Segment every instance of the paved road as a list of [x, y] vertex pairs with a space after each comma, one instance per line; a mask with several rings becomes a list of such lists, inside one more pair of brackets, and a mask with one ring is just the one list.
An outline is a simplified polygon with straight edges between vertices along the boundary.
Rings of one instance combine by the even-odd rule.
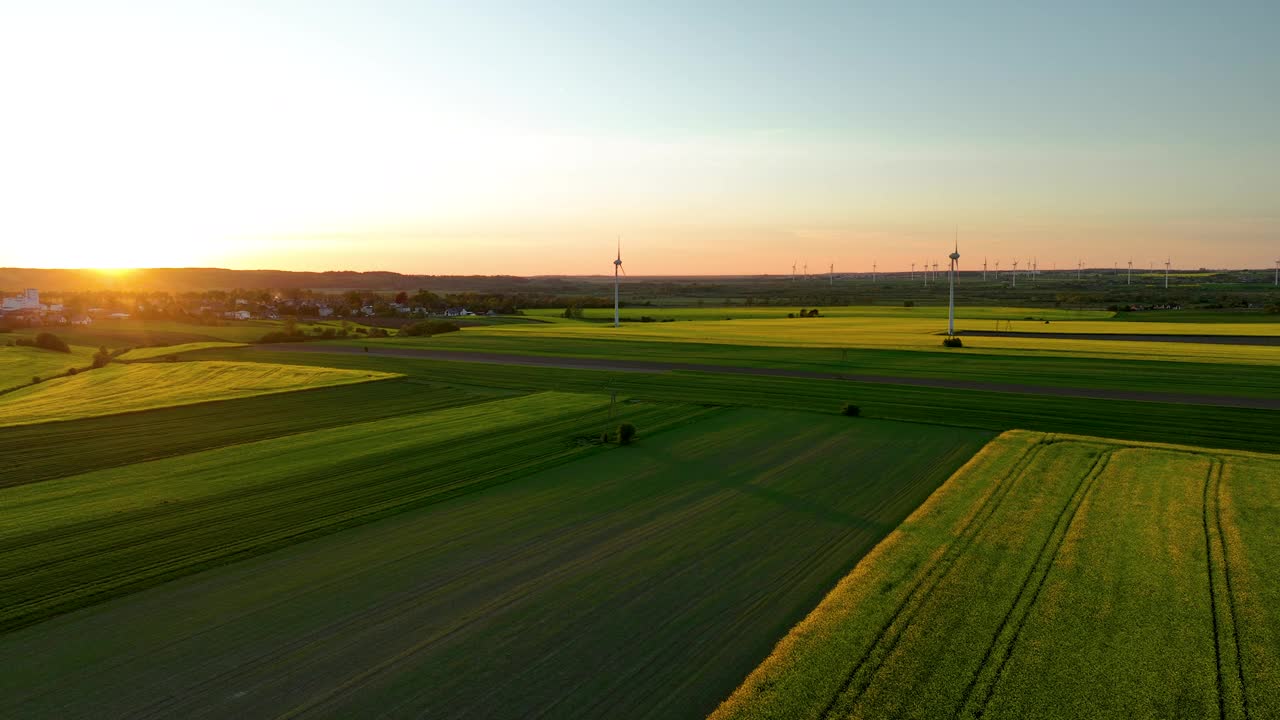
[[1241, 345], [1280, 346], [1280, 336], [1205, 335], [1144, 334], [1079, 333], [961, 330], [956, 335], [984, 337], [1051, 338], [1060, 339], [1130, 341], [1219, 344]]
[[375, 346], [367, 352], [360, 346], [330, 345], [309, 342], [259, 345], [249, 346], [256, 350], [355, 354], [390, 357], [408, 357], [447, 361], [644, 373], [687, 371], [835, 380], [885, 384], [1044, 395], [1268, 409], [1280, 409], [1280, 399], [1193, 395], [1137, 391], [1028, 385], [956, 379], [825, 373], [813, 371], [700, 364], [552, 356], [515, 355], [464, 351], [447, 351], [413, 348]]

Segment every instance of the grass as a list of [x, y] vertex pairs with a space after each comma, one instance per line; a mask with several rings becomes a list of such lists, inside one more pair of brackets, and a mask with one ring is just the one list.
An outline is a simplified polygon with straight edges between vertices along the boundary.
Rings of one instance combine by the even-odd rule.
[[[1280, 477], [1280, 457], [1185, 447], [1011, 431], [978, 454], [854, 569], [715, 713], [714, 718], [931, 717], [1244, 717], [1251, 701], [1255, 713], [1280, 690], [1280, 648], [1266, 637], [1274, 626], [1274, 535], [1275, 506], [1252, 496], [1264, 477]], [[1241, 501], [1267, 505], [1270, 515], [1240, 512]]]
[[851, 381], [691, 372], [639, 373], [485, 364], [352, 354], [297, 353], [226, 351], [222, 357], [385, 371], [467, 387], [578, 392], [598, 392], [608, 385], [627, 395], [648, 400], [836, 412], [845, 400], [859, 405], [868, 417], [1004, 431], [1015, 428], [1150, 441], [1175, 437], [1189, 443], [1271, 452], [1280, 452], [1280, 418], [1275, 410], [1068, 397], [855, 382]]
[[[67, 353], [31, 347], [0, 345], [0, 392], [31, 384], [33, 376], [44, 378], [64, 374], [70, 368], [81, 369], [90, 365], [94, 349], [80, 346], [71, 346], [71, 353]], [[6, 336], [0, 334], [0, 342], [4, 342]]]
[[218, 341], [185, 343], [172, 346], [160, 346], [133, 348], [122, 354], [119, 359], [124, 362], [131, 362], [157, 359], [199, 350], [238, 347], [244, 344]]
[[[267, 333], [282, 330], [285, 324], [283, 320], [268, 320], [224, 321], [215, 325], [187, 323], [169, 320], [126, 319], [122, 320], [101, 319], [88, 326], [59, 327], [55, 333], [69, 343], [94, 347], [105, 346], [111, 349], [174, 345], [204, 342], [222, 342], [245, 343], [255, 342]], [[344, 321], [319, 321], [311, 323], [297, 323], [296, 328], [308, 333], [317, 328], [341, 329]], [[13, 335], [34, 335], [44, 328], [19, 329]], [[349, 328], [359, 327], [358, 323], [347, 322]]]
[[967, 339], [965, 350], [942, 352], [880, 348], [787, 347], [675, 341], [667, 342], [601, 337], [571, 337], [532, 333], [517, 335], [475, 335], [469, 330], [428, 340], [397, 338], [354, 344], [371, 347], [404, 347], [436, 350], [677, 363], [794, 369], [833, 374], [860, 374], [899, 377], [935, 377], [1018, 384], [1251, 397], [1280, 397], [1280, 348], [1250, 348], [1244, 359], [1253, 355], [1270, 357], [1273, 362], [1262, 364], [1228, 364], [1229, 350], [1223, 351], [1223, 362], [1192, 362], [1163, 359], [1117, 359], [1082, 356], [1020, 355], [992, 352], [982, 344], [987, 338]]
[[[360, 716], [373, 707], [392, 715], [691, 717], [705, 714], [853, 564], [991, 436], [982, 432], [757, 409], [703, 410], [680, 406], [623, 405], [641, 431], [637, 443], [626, 448], [573, 450], [573, 461], [533, 472], [529, 462], [573, 433], [574, 424], [545, 433], [580, 410], [599, 419], [601, 399], [543, 395], [406, 418], [252, 446], [31, 486], [0, 496], [24, 521], [0, 541], [34, 565], [25, 581], [0, 588], [9, 597], [30, 597], [39, 588], [79, 591], [89, 580], [47, 568], [80, 562], [85, 573], [123, 572], [128, 558], [138, 557], [136, 572], [153, 572], [157, 558], [182, 558], [161, 528], [180, 519], [195, 529], [183, 535], [194, 554], [226, 546], [228, 525], [216, 523], [213, 507], [239, 519], [275, 515], [277, 525], [302, 533], [316, 518], [360, 506], [351, 499], [439, 493], [487, 472], [520, 478], [334, 534], [108, 602], [0, 637], [0, 716], [65, 717], [87, 713], [133, 717], [161, 707], [169, 714]], [[250, 492], [251, 479], [225, 473], [233, 457], [240, 472], [259, 473], [264, 492]], [[118, 557], [79, 560], [87, 548], [104, 548]], [[662, 417], [694, 420], [657, 433]], [[216, 494], [218, 505], [196, 501], [203, 487]], [[315, 500], [298, 500], [303, 486]]]
[[[525, 474], [540, 465], [593, 449], [574, 440], [599, 431], [609, 400], [598, 396], [545, 393], [332, 428], [8, 488], [0, 492], [7, 522], [0, 530], [0, 592], [7, 600], [0, 612], [0, 632], [190, 573], [441, 500]], [[640, 426], [654, 428], [698, 413], [687, 406], [629, 405], [627, 417]]]
[[[871, 316], [656, 323], [627, 323], [616, 329], [610, 324], [578, 321], [466, 328], [462, 331], [428, 339], [400, 337], [347, 343], [426, 346], [442, 350], [483, 350], [496, 345], [519, 346], [530, 352], [559, 354], [559, 347], [594, 343], [602, 354], [631, 345], [661, 353], [662, 344], [683, 348], [720, 345], [737, 347], [809, 349], [837, 353], [844, 351], [912, 351], [922, 358], [925, 352], [950, 357], [958, 353], [941, 347], [941, 335], [946, 329], [945, 319], [914, 317], [896, 318]], [[1186, 363], [1221, 363], [1239, 365], [1276, 365], [1280, 350], [1274, 346], [1039, 337], [973, 337], [965, 338], [966, 352], [1022, 359], [1052, 357], [1076, 359], [1160, 361]], [[1280, 323], [1224, 324], [1166, 323], [1122, 323], [1111, 321], [1016, 321], [958, 320], [957, 330], [1007, 330], [1034, 333], [1049, 332], [1139, 335], [1280, 335]]]
[[154, 409], [145, 412], [108, 415], [56, 423], [7, 427], [0, 431], [0, 463], [7, 471], [0, 476], [0, 488], [77, 474], [249, 442], [300, 434], [323, 428], [353, 425], [375, 420], [518, 395], [520, 391], [474, 387], [462, 388], [416, 379], [397, 379]]
[[[665, 307], [631, 306], [620, 309], [620, 317], [637, 322], [642, 316], [679, 321], [705, 321], [757, 319], [785, 319], [789, 313], [798, 313], [802, 305], [740, 305], [697, 307]], [[984, 306], [963, 306], [956, 309], [958, 319], [981, 321], [990, 320], [1020, 320], [1034, 318], [1041, 320], [1101, 320], [1110, 318], [1115, 314], [1108, 311], [1067, 309]], [[820, 315], [831, 318], [946, 319], [949, 308], [944, 304], [913, 307], [873, 305], [820, 307]], [[584, 319], [612, 323], [614, 309], [610, 308], [588, 308], [583, 310]], [[523, 311], [529, 318], [556, 319], [562, 315], [564, 309], [532, 309]], [[803, 307], [813, 308], [812, 304]]]
[[0, 397], [0, 427], [73, 419], [178, 405], [384, 379], [395, 375], [374, 371], [359, 371], [307, 366], [212, 361], [156, 364], [117, 364], [23, 388]]

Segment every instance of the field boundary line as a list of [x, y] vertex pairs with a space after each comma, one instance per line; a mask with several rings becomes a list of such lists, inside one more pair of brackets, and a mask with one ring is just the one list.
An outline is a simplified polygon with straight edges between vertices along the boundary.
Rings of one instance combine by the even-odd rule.
[[[1205, 535], [1206, 559], [1211, 611], [1213, 615], [1213, 624], [1219, 712], [1219, 718], [1242, 717], [1246, 720], [1250, 717], [1246, 685], [1243, 672], [1243, 657], [1236, 620], [1237, 616], [1231, 581], [1221, 515], [1221, 482], [1225, 462], [1219, 457], [1213, 457], [1206, 475], [1203, 492], [1203, 506], [1202, 523]], [[1230, 636], [1230, 642], [1224, 642], [1224, 634]], [[1231, 672], [1229, 665], [1234, 665], [1235, 673]], [[1220, 603], [1219, 594], [1224, 595]]]
[[[973, 675], [955, 712], [956, 717], [964, 716], [965, 710], [977, 689], [993, 653], [998, 653], [1000, 658], [985, 689], [981, 703], [971, 714], [980, 718], [985, 712], [1025, 626], [1029, 620], [1052, 568], [1056, 562], [1080, 508], [1109, 464], [1114, 450], [1103, 449], [1077, 483], [1075, 490], [1061, 509], [1035, 560], [1024, 579], [1009, 609], [1004, 616]], [[1012, 634], [999, 651], [1001, 637], [1016, 614]], [[1033, 579], [1039, 577], [1020, 614], [1017, 610]]]
[[[926, 568], [886, 621], [818, 716], [830, 719], [843, 698], [853, 688], [854, 694], [846, 703], [853, 706], [862, 697], [887, 658], [893, 651], [920, 607], [977, 537], [1012, 489], [1025, 475], [1027, 469], [1051, 442], [1052, 435], [1046, 434], [1025, 451], [995, 489], [985, 497], [977, 510], [967, 521], [953, 544]], [[877, 661], [864, 673], [879, 647], [888, 642]], [[857, 682], [860, 675], [865, 675], [863, 682]], [[896, 624], [897, 633], [890, 633]]]

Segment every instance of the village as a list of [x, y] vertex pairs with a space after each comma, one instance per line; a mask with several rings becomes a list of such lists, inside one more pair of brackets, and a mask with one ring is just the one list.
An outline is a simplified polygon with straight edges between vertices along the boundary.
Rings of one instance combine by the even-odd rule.
[[423, 290], [412, 296], [400, 291], [393, 296], [351, 291], [341, 294], [326, 294], [307, 291], [291, 291], [286, 295], [262, 291], [213, 291], [175, 296], [167, 293], [118, 294], [114, 293], [55, 294], [56, 302], [43, 302], [38, 288], [28, 288], [18, 295], [4, 294], [0, 307], [0, 326], [12, 328], [87, 325], [104, 321], [163, 318], [205, 324], [227, 321], [276, 320], [286, 317], [305, 319], [413, 319], [435, 317], [455, 318], [515, 313], [514, 300], [503, 296], [441, 296]]

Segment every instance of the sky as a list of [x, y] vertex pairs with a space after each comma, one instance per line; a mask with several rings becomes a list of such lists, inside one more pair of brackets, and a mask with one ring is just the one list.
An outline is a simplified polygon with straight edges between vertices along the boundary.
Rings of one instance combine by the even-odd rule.
[[620, 236], [625, 267], [632, 275], [788, 273], [794, 263], [816, 271], [858, 272], [942, 260], [958, 238], [964, 267], [1036, 257], [1041, 268], [1172, 262], [1175, 267], [1270, 267], [1280, 255], [1280, 2], [1039, 3], [685, 2], [185, 2], [0, 2], [0, 267], [179, 267], [387, 270], [434, 274], [607, 274]]

